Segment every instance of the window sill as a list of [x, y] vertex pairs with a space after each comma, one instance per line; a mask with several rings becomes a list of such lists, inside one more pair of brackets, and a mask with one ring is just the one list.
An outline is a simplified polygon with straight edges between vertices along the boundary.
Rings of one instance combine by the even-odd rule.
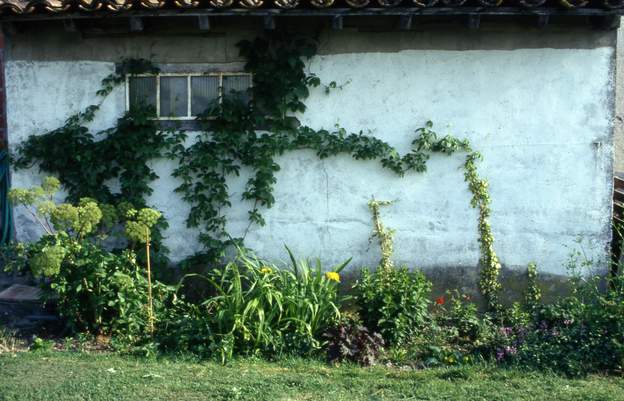
[[[209, 120], [197, 121], [199, 120], [174, 120], [160, 119], [155, 121], [161, 130], [169, 130], [192, 131], [202, 131], [207, 129], [209, 130], [213, 127], [213, 123]], [[265, 131], [270, 127], [257, 127], [257, 131]]]

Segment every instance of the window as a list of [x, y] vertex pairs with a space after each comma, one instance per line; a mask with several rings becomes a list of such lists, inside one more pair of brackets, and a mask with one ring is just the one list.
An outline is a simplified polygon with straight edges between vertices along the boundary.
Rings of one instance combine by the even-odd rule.
[[156, 110], [157, 118], [161, 120], [192, 120], [202, 113], [215, 101], [222, 101], [224, 96], [241, 96], [244, 101], [248, 101], [250, 95], [249, 90], [252, 85], [252, 74], [236, 72], [216, 72], [207, 74], [195, 73], [166, 73], [155, 75], [142, 75], [127, 77], [127, 103], [128, 109], [141, 105], [153, 106]]

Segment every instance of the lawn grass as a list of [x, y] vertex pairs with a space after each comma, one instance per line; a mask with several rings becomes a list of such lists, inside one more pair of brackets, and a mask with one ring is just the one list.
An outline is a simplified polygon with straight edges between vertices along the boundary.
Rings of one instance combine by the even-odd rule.
[[50, 401], [63, 400], [165, 400], [169, 401], [200, 400], [342, 400], [350, 401], [365, 400], [534, 400], [545, 401], [566, 400], [624, 400], [624, 378], [593, 376], [582, 379], [568, 379], [546, 373], [526, 372], [483, 366], [432, 369], [421, 371], [379, 367], [361, 368], [352, 366], [330, 367], [320, 362], [295, 360], [272, 363], [255, 360], [239, 360], [224, 366], [211, 362], [199, 362], [172, 358], [140, 359], [112, 354], [96, 354], [64, 352], [23, 352], [0, 355], [0, 400]]

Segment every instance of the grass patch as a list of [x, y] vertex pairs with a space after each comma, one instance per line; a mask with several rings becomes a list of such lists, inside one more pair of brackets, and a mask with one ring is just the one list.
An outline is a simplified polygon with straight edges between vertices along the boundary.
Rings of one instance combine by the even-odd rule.
[[353, 366], [329, 367], [321, 362], [293, 360], [276, 363], [254, 360], [237, 360], [225, 366], [212, 362], [199, 362], [172, 358], [140, 359], [112, 354], [93, 354], [73, 352], [24, 352], [0, 355], [0, 400], [54, 401], [59, 400], [248, 400], [335, 400], [339, 401], [374, 400], [541, 400], [589, 401], [624, 400], [624, 378], [593, 376], [582, 379], [569, 379], [546, 373], [526, 372], [483, 366], [433, 369], [418, 371], [379, 367], [361, 368]]

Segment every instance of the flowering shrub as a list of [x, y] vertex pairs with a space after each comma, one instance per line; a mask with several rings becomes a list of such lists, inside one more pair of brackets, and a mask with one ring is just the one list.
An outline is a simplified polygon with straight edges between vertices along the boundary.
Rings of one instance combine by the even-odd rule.
[[390, 350], [395, 362], [420, 367], [469, 364], [487, 357], [496, 327], [489, 315], [480, 313], [470, 297], [455, 291], [436, 298], [427, 324], [417, 333], [408, 338], [399, 350], [395, 349]]
[[439, 326], [446, 329], [446, 341], [451, 344], [464, 348], [468, 352], [479, 350], [487, 344], [491, 339], [494, 326], [489, 316], [480, 314], [476, 304], [472, 301], [470, 296], [455, 291], [448, 293], [448, 302], [444, 296], [445, 303], [440, 304], [436, 302], [437, 305], [434, 311], [435, 321]]
[[32, 255], [29, 261], [31, 269], [31, 271], [35, 277], [50, 277], [55, 276], [59, 273], [64, 259], [67, 254], [67, 249], [58, 243], [48, 244], [44, 245], [36, 252]]
[[[22, 206], [39, 222], [45, 233], [38, 241], [28, 244], [21, 244], [14, 247], [20, 254], [8, 268], [28, 269], [34, 276], [44, 278], [41, 282], [46, 298], [55, 300], [58, 313], [65, 319], [69, 328], [74, 331], [85, 331], [93, 334], [116, 335], [132, 342], [138, 340], [144, 333], [148, 295], [148, 283], [137, 263], [135, 254], [130, 250], [121, 250], [114, 252], [104, 249], [99, 243], [104, 229], [116, 224], [117, 211], [109, 204], [102, 208], [91, 198], [82, 198], [77, 205], [66, 203], [56, 205], [53, 199], [60, 186], [58, 180], [49, 176], [43, 180], [41, 186], [28, 189], [12, 189], [9, 195], [14, 204]], [[157, 283], [155, 290], [157, 307], [161, 305], [168, 293], [167, 287]], [[159, 212], [144, 210], [139, 213], [152, 215]], [[105, 215], [107, 220], [101, 223]]]
[[16, 188], [10, 190], [8, 196], [14, 206], [20, 206], [40, 225], [45, 235], [54, 235], [59, 232], [63, 232], [72, 238], [79, 239], [101, 240], [111, 234], [111, 230], [114, 226], [125, 222], [128, 210], [132, 209], [132, 205], [125, 202], [120, 203], [118, 207], [108, 204], [99, 204], [92, 198], [81, 198], [77, 204], [63, 203], [57, 204], [54, 199], [60, 187], [59, 181], [54, 177], [45, 177], [40, 185], [28, 189]]
[[128, 219], [125, 230], [126, 235], [130, 240], [145, 244], [151, 240], [151, 228], [156, 225], [158, 221], [162, 216], [160, 212], [156, 210], [148, 208], [143, 208], [138, 211], [132, 208], [126, 211], [126, 216]]
[[612, 289], [604, 288], [603, 278], [598, 276], [589, 277], [573, 276], [570, 281], [574, 289], [573, 294], [562, 298], [549, 305], [540, 305], [528, 303], [525, 311], [516, 305], [508, 311], [505, 325], [499, 328], [490, 346], [496, 361], [502, 363], [513, 364], [540, 369], [549, 369], [572, 376], [577, 376], [595, 372], [622, 372], [624, 364], [624, 281], [621, 275], [612, 278]]
[[612, 291], [604, 292], [594, 286], [590, 291], [595, 292], [591, 298], [584, 296], [572, 296], [561, 300], [552, 305], [542, 307], [535, 315], [535, 321], [524, 336], [518, 336], [519, 345], [516, 362], [540, 368], [547, 368], [563, 372], [569, 375], [584, 375], [588, 373], [600, 371], [623, 372], [624, 366], [624, 292], [622, 288], [622, 277], [615, 279], [616, 285]]

